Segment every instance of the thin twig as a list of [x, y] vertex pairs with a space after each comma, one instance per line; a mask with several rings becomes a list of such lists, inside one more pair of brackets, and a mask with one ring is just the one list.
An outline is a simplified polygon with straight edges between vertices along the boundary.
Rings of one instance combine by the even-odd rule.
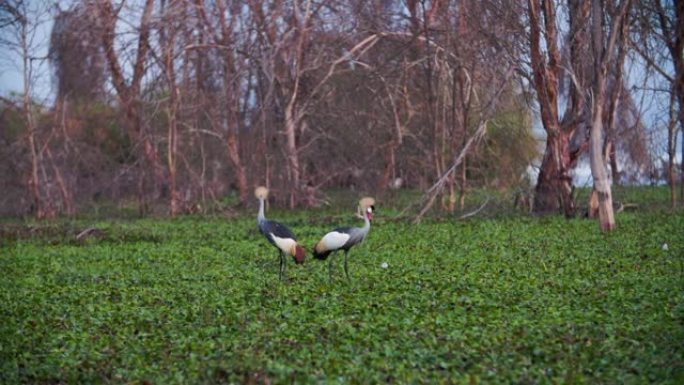
[[491, 199], [491, 198], [489, 195], [486, 200], [479, 208], [474, 211], [463, 215], [457, 218], [460, 220], [468, 218], [473, 216], [480, 212], [489, 202]]
[[[442, 191], [446, 182], [451, 174], [460, 165], [473, 144], [480, 141], [486, 133], [487, 122], [491, 117], [506, 84], [514, 72], [517, 67], [511, 66], [507, 71], [499, 88], [494, 96], [490, 100], [488, 104], [480, 114], [478, 126], [477, 130], [466, 143], [460, 153], [454, 161], [452, 165], [427, 191], [421, 199], [421, 202], [426, 202], [422, 209], [414, 219], [413, 223], [419, 223], [423, 216], [432, 206], [436, 198]], [[407, 207], [402, 213], [408, 209]]]

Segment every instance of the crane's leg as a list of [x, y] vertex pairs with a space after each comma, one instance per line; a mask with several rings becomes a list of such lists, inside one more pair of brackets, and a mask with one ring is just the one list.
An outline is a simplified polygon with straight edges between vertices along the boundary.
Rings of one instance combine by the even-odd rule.
[[287, 274], [287, 266], [288, 256], [287, 254], [283, 252], [281, 255], [282, 255], [283, 271], [283, 275], [286, 276]]
[[281, 251], [279, 251], [279, 280], [283, 281], [282, 280], [282, 278], [284, 270], [284, 259], [283, 252]]
[[344, 253], [344, 267], [345, 273], [347, 280], [349, 280], [348, 267], [348, 250], [345, 250]]
[[329, 255], [328, 260], [328, 267], [329, 281], [332, 281], [332, 255]]

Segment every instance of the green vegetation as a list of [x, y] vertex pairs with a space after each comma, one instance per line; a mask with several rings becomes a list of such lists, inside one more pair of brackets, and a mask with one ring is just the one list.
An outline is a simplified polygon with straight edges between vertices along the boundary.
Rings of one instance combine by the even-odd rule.
[[[608, 235], [599, 234], [596, 222], [577, 219], [514, 217], [457, 221], [448, 219], [428, 220], [417, 226], [384, 215], [379, 201], [379, 213], [366, 243], [350, 252], [351, 283], [344, 279], [340, 255], [336, 255], [335, 278], [329, 283], [325, 263], [311, 259], [301, 267], [289, 261], [286, 281], [279, 283], [276, 251], [258, 234], [253, 213], [235, 218], [198, 218], [38, 223], [4, 223], [0, 251], [0, 383], [396, 383], [615, 383], [684, 383], [684, 215], [655, 210], [618, 213], [618, 231]], [[269, 212], [269, 216], [287, 222], [308, 248], [331, 227], [358, 222], [341, 207], [338, 211]], [[74, 235], [92, 225], [101, 231], [77, 242]]]

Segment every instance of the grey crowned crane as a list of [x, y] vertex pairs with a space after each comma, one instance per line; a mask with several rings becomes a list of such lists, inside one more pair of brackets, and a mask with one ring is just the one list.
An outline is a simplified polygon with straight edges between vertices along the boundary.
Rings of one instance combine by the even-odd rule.
[[255, 189], [255, 195], [259, 202], [259, 209], [257, 219], [258, 228], [261, 234], [265, 236], [267, 240], [279, 250], [279, 278], [281, 281], [286, 265], [285, 255], [291, 255], [294, 259], [295, 263], [299, 264], [303, 264], [305, 259], [305, 251], [297, 242], [295, 237], [287, 227], [280, 223], [266, 219], [264, 213], [265, 200], [268, 195], [268, 189], [260, 186]]
[[[344, 269], [347, 279], [349, 279], [348, 268], [348, 255], [349, 251], [353, 246], [362, 242], [369, 232], [373, 213], [375, 209], [375, 199], [368, 197], [360, 199], [359, 205], [359, 209], [365, 222], [364, 227], [343, 227], [337, 228], [326, 234], [314, 247], [313, 256], [319, 260], [325, 260], [334, 252], [340, 250], [344, 250]], [[329, 277], [332, 277], [332, 259], [329, 259], [328, 266]]]

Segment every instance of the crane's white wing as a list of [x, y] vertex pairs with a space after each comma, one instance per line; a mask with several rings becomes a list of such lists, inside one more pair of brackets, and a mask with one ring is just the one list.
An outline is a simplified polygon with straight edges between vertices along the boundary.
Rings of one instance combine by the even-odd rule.
[[292, 254], [292, 248], [296, 245], [296, 241], [291, 238], [281, 238], [272, 233], [270, 234], [276, 246], [285, 253], [288, 254]]
[[321, 241], [325, 246], [325, 250], [335, 250], [341, 248], [349, 240], [350, 236], [349, 234], [335, 231], [331, 231], [324, 236]]

